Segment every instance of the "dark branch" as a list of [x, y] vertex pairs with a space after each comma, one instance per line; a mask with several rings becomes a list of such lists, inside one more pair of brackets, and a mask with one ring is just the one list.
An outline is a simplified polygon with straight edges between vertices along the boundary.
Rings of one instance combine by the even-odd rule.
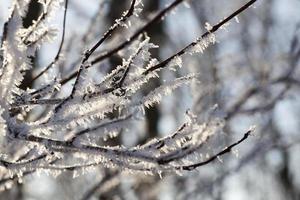
[[55, 63], [59, 60], [60, 56], [63, 46], [65, 38], [66, 21], [67, 12], [68, 6], [68, 0], [65, 0], [64, 8], [63, 25], [62, 35], [58, 51], [53, 61], [47, 66], [37, 75], [31, 80], [31, 83], [37, 79], [50, 69]]
[[218, 158], [218, 157], [222, 156], [227, 153], [231, 152], [234, 147], [238, 145], [244, 141], [251, 135], [252, 131], [250, 130], [247, 132], [246, 132], [242, 138], [236, 142], [225, 148], [223, 150], [216, 154], [211, 157], [205, 161], [190, 165], [178, 166], [177, 169], [179, 170], [183, 170], [190, 171], [195, 169], [201, 166], [207, 165], [208, 164], [212, 162]]

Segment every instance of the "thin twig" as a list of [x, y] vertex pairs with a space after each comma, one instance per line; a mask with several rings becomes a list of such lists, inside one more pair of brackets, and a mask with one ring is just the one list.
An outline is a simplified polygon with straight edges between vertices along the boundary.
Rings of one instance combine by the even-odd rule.
[[[158, 21], [162, 19], [166, 14], [172, 10], [181, 3], [186, 0], [176, 0], [171, 4], [158, 13], [155, 17], [137, 31], [127, 40], [122, 43], [108, 52], [105, 53], [97, 57], [93, 60], [91, 62], [92, 66], [101, 61], [107, 58], [108, 58], [129, 45], [141, 34], [146, 31]], [[72, 79], [76, 77], [76, 72], [74, 72], [67, 77], [61, 80], [61, 82], [60, 82], [62, 85], [66, 83]]]
[[250, 130], [248, 131], [247, 131], [241, 139], [227, 147], [218, 153], [210, 157], [209, 159], [205, 160], [205, 161], [190, 165], [178, 166], [178, 170], [183, 170], [190, 171], [195, 169], [201, 166], [206, 165], [209, 163], [213, 162], [215, 160], [219, 157], [227, 153], [231, 152], [234, 147], [238, 145], [244, 141], [251, 135], [252, 131]]
[[210, 34], [215, 32], [229, 21], [241, 13], [256, 2], [258, 0], [252, 0], [250, 1], [244, 5], [227, 17], [214, 26], [209, 30], [202, 34], [200, 38], [199, 38], [195, 41], [191, 43], [179, 51], [160, 63], [148, 69], [143, 73], [146, 74], [147, 74], [152, 71], [166, 67], [168, 63], [169, 63], [175, 58], [180, 56], [184, 54], [192, 47], [193, 47], [198, 44], [198, 41], [205, 38], [206, 37]]
[[63, 26], [62, 35], [60, 43], [59, 48], [55, 57], [53, 61], [47, 66], [37, 75], [33, 78], [32, 77], [31, 83], [33, 82], [41, 76], [46, 72], [59, 60], [60, 56], [63, 46], [65, 38], [66, 23], [66, 19], [68, 6], [68, 0], [65, 0], [64, 11], [63, 22]]

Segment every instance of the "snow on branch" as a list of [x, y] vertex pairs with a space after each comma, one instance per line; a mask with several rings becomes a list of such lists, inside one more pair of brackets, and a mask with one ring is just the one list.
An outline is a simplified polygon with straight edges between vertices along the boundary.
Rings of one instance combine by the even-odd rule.
[[[183, 66], [182, 56], [186, 54], [203, 53], [208, 46], [215, 43], [216, 39], [214, 33], [225, 24], [253, 4], [257, 0], [251, 0], [228, 17], [210, 28], [199, 38], [168, 58], [161, 62], [151, 56], [151, 50], [159, 47], [151, 42], [145, 31], [184, 0], [177, 0], [164, 9], [126, 41], [91, 62], [90, 58], [101, 45], [113, 35], [117, 33], [118, 28], [130, 24], [131, 16], [137, 16], [141, 12], [142, 4], [141, 0], [132, 0], [128, 10], [102, 35], [94, 45], [83, 53], [77, 72], [60, 80], [56, 79], [40, 88], [33, 87], [23, 91], [19, 87], [24, 77], [24, 72], [32, 67], [30, 60], [40, 46], [54, 38], [54, 30], [48, 23], [51, 18], [62, 5], [63, 0], [39, 0], [43, 7], [43, 11], [39, 18], [28, 28], [22, 27], [22, 18], [27, 11], [28, 1], [24, 1], [22, 6], [17, 1], [13, 1], [11, 14], [4, 27], [1, 46], [0, 87], [0, 139], [1, 143], [0, 166], [0, 177], [2, 181], [25, 175], [40, 170], [47, 170], [54, 176], [64, 171], [79, 169], [86, 171], [90, 168], [101, 166], [152, 173], [188, 171], [212, 162], [217, 158], [225, 154], [248, 138], [251, 131], [246, 132], [243, 138], [220, 151], [208, 157], [199, 156], [212, 137], [222, 132], [224, 124], [223, 119], [212, 119], [204, 123], [199, 123], [194, 115], [188, 113], [186, 122], [170, 135], [159, 139], [154, 139], [144, 144], [132, 147], [118, 146], [106, 146], [103, 141], [115, 137], [123, 131], [131, 131], [130, 124], [138, 120], [138, 116], [143, 115], [143, 110], [150, 108], [155, 104], [160, 103], [163, 97], [170, 94], [177, 88], [197, 80], [197, 74], [190, 74], [181, 77], [159, 86], [146, 94], [141, 91], [151, 80], [159, 78], [158, 72], [164, 68], [171, 73], [175, 66]], [[131, 55], [123, 57], [123, 63], [102, 78], [100, 82], [93, 81], [89, 74], [91, 66], [103, 59], [111, 56], [120, 50], [131, 52]], [[68, 0], [64, 1], [63, 34], [58, 52], [53, 61], [36, 76], [32, 79], [33, 83], [37, 78], [49, 73], [48, 69], [58, 61], [64, 40], [66, 17]], [[57, 94], [72, 77], [76, 77], [70, 93], [58, 98]], [[37, 117], [32, 110], [38, 107], [44, 110], [44, 114]], [[26, 119], [24, 115], [33, 115], [37, 118], [32, 121]]]

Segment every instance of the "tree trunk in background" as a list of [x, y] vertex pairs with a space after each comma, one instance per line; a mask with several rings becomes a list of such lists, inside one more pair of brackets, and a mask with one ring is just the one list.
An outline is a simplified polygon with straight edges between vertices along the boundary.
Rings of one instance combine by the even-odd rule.
[[[143, 143], [159, 135], [158, 127], [160, 116], [159, 106], [154, 106], [154, 108], [146, 109], [146, 125], [145, 136], [138, 143]], [[152, 192], [155, 187], [156, 178], [155, 176], [151, 177], [145, 176], [139, 183], [137, 187], [135, 188], [136, 194], [144, 194], [138, 198], [145, 199], [157, 199], [157, 195]], [[116, 19], [120, 18], [123, 12], [127, 9], [131, 1], [119, 0], [112, 0], [110, 3], [110, 8], [111, 8], [107, 17], [108, 27], [112, 25]], [[152, 43], [162, 46], [164, 40], [163, 27], [162, 23], [157, 23], [149, 29], [148, 28], [147, 33], [150, 37]], [[160, 0], [152, 0], [150, 1], [145, 1], [143, 2], [145, 6], [141, 17], [148, 19], [148, 16], [150, 13], [157, 12], [159, 9]], [[147, 86], [143, 91], [144, 93], [148, 93], [160, 84], [159, 80], [155, 79], [150, 81]], [[114, 68], [118, 65], [122, 63], [122, 59], [117, 55], [116, 55], [109, 59], [111, 68]], [[122, 194], [122, 188], [119, 186], [107, 196], [110, 197], [115, 193]], [[110, 140], [108, 145], [120, 144], [120, 137], [118, 137], [114, 140]], [[158, 49], [151, 50], [152, 56], [159, 59], [159, 54], [160, 54]], [[101, 199], [108, 199], [104, 196], [101, 196]]]
[[[130, 1], [126, 0], [111, 0], [110, 4], [110, 8], [109, 12], [107, 16], [107, 29], [114, 24], [116, 19], [118, 19], [122, 16], [123, 12], [127, 10], [129, 5], [130, 5]], [[111, 69], [112, 69], [118, 65], [122, 64], [122, 59], [116, 54], [112, 56], [109, 59], [111, 65]]]
[[[158, 127], [160, 116], [159, 106], [155, 106], [150, 109], [146, 109], [146, 136], [142, 139], [141, 143], [142, 143], [157, 136], [159, 131], [158, 132]], [[111, 8], [107, 17], [108, 25], [111, 26], [116, 19], [120, 18], [123, 12], [127, 9], [129, 4], [130, 6], [130, 1], [122, 0], [123, 1], [117, 0], [112, 0], [110, 7]], [[163, 23], [157, 23], [148, 30], [147, 32], [150, 37], [152, 42], [162, 47], [164, 39], [163, 28]], [[153, 0], [149, 1], [144, 1], [145, 6], [143, 14], [142, 18], [143, 17], [147, 19], [148, 15], [159, 10], [160, 0]], [[155, 79], [150, 82], [147, 88], [145, 88], [144, 93], [147, 93], [160, 84], [159, 80]], [[111, 68], [113, 68], [121, 63], [122, 61], [120, 57], [116, 55], [111, 58], [110, 59]], [[159, 58], [159, 50], [154, 48], [151, 52], [153, 56], [151, 57]]]
[[[130, 2], [126, 0], [119, 1], [121, 0], [111, 0], [110, 4], [110, 8], [107, 17], [107, 26], [106, 30], [108, 30], [115, 22], [115, 20], [120, 18], [125, 10], [128, 9], [128, 4], [129, 6]], [[121, 64], [122, 64], [122, 58], [116, 54], [114, 55], [113, 55], [109, 58], [110, 66], [108, 70], [108, 72], [112, 71], [117, 66]], [[120, 136], [118, 136], [116, 137], [111, 139], [105, 142], [105, 144], [115, 146], [120, 144], [121, 143], [121, 139]], [[111, 117], [112, 118], [116, 117], [117, 113], [113, 113], [111, 115], [110, 113]], [[103, 196], [102, 199], [104, 198], [105, 199]], [[118, 34], [120, 33], [115, 33]]]
[[[160, 106], [156, 105], [150, 109], [146, 109], [146, 121], [147, 125], [146, 134], [145, 140], [148, 140], [158, 136], [159, 132], [158, 128], [160, 117], [160, 112], [159, 107]], [[148, 29], [148, 33], [151, 39], [151, 42], [160, 46], [161, 48], [163, 45], [164, 38], [163, 27], [163, 23], [158, 23]], [[152, 0], [150, 1], [146, 1], [145, 4], [145, 15], [149, 15], [151, 13], [158, 11], [159, 9], [160, 0]], [[160, 86], [160, 82], [158, 78], [149, 82], [151, 84], [147, 87], [145, 91], [147, 93], [154, 88]], [[159, 49], [153, 49], [151, 52], [153, 56], [154, 57], [159, 59], [160, 56]]]
[[[42, 5], [35, 0], [32, 0], [29, 5], [27, 14], [23, 20], [23, 27], [26, 28], [27, 28], [32, 25], [33, 21], [38, 19], [38, 18], [41, 13], [42, 9]], [[38, 56], [36, 54], [35, 56], [30, 58], [31, 59], [32, 67], [31, 69], [25, 72], [24, 71], [25, 75], [24, 79], [22, 82], [20, 86], [20, 88], [26, 90], [26, 88], [31, 87], [31, 83], [32, 77], [33, 79], [32, 72], [33, 72], [35, 67], [36, 67], [37, 61]]]

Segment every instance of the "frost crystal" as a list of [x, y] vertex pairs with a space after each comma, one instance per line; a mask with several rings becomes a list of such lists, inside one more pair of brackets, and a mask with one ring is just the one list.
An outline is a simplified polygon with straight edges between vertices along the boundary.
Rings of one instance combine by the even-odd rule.
[[202, 53], [208, 48], [210, 44], [215, 44], [216, 42], [216, 38], [214, 34], [212, 33], [209, 34], [203, 38], [198, 38], [196, 41], [195, 45], [193, 45], [193, 46], [189, 48], [187, 52], [192, 55], [192, 54], [197, 53]]
[[175, 67], [177, 66], [181, 68], [182, 66], [182, 62], [183, 64], [182, 58], [179, 56], [175, 56], [172, 60], [168, 65], [168, 66], [171, 70], [176, 71], [176, 68]]

